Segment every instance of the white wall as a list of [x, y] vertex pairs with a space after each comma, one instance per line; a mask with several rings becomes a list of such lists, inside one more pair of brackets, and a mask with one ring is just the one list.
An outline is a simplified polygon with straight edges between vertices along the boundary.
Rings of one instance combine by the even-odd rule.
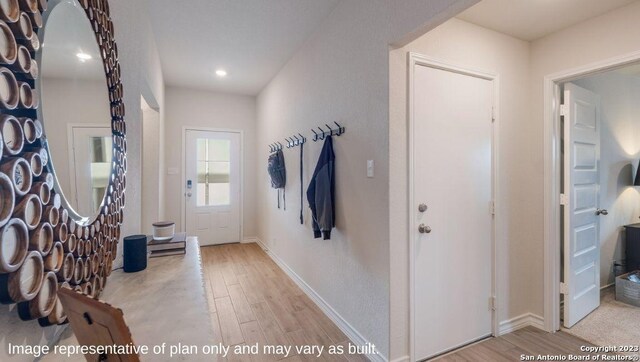
[[160, 166], [160, 115], [159, 111], [153, 108], [147, 103], [144, 98], [141, 99], [143, 116], [142, 123], [142, 201], [141, 219], [142, 217], [141, 232], [148, 234], [153, 234], [153, 228], [152, 224], [161, 220], [162, 212], [161, 203], [164, 196], [164, 190], [162, 189], [160, 180], [164, 178], [164, 173]]
[[168, 87], [166, 95], [166, 168], [164, 172], [170, 168], [176, 169], [179, 174], [166, 175], [165, 196], [168, 204], [173, 206], [166, 209], [166, 219], [175, 221], [177, 230], [184, 230], [181, 220], [181, 199], [185, 189], [181, 173], [183, 149], [182, 138], [184, 127], [205, 127], [203, 128], [242, 130], [244, 135], [243, 165], [243, 216], [244, 222], [243, 229], [244, 239], [257, 236], [256, 176], [260, 167], [267, 169], [266, 165], [256, 160], [256, 98], [251, 96], [234, 95], [172, 87]]
[[[151, 92], [160, 105], [164, 105], [164, 86], [159, 59], [144, 4], [138, 1], [120, 0], [109, 0], [115, 31], [115, 35], [118, 45], [125, 99], [127, 128], [128, 152], [128, 165], [125, 216], [122, 231], [123, 236], [139, 232], [141, 208], [140, 191], [140, 154], [141, 124], [140, 97], [143, 92]], [[34, 359], [21, 356], [8, 356], [8, 343], [19, 344], [55, 344], [63, 328], [54, 327], [44, 328], [39, 327], [36, 321], [24, 322], [19, 320], [14, 306], [0, 305], [0, 361], [30, 361]], [[121, 255], [114, 264], [121, 265]]]
[[[53, 78], [43, 78], [41, 85], [42, 99], [41, 104], [43, 116], [45, 120], [44, 125], [46, 135], [49, 143], [50, 157], [54, 165], [57, 178], [65, 196], [69, 199], [71, 205], [76, 206], [70, 184], [70, 175], [69, 142], [68, 130], [70, 124], [101, 124], [107, 127], [111, 127], [110, 101], [105, 80], [73, 80]], [[73, 112], [68, 111], [73, 106]]]
[[499, 189], [496, 198], [496, 240], [498, 251], [499, 292], [497, 296], [500, 309], [498, 320], [503, 321], [528, 313], [531, 294], [529, 289], [531, 261], [527, 257], [531, 244], [535, 244], [541, 236], [540, 226], [530, 221], [541, 219], [540, 210], [531, 209], [529, 205], [537, 200], [527, 191], [537, 186], [529, 179], [534, 170], [529, 169], [534, 146], [529, 141], [530, 124], [529, 119], [530, 100], [529, 95], [529, 43], [515, 38], [456, 19], [452, 19], [402, 48], [390, 52], [391, 72], [391, 128], [390, 132], [391, 152], [391, 203], [390, 207], [391, 225], [391, 344], [396, 357], [408, 355], [409, 325], [409, 268], [407, 221], [408, 180], [407, 153], [408, 148], [406, 104], [407, 74], [407, 57], [409, 52], [415, 52], [452, 65], [497, 75], [499, 79], [497, 143], [498, 149], [497, 159], [499, 170], [497, 181]]
[[[544, 156], [545, 152], [544, 135], [544, 77], [559, 72], [600, 62], [600, 61], [640, 51], [640, 29], [637, 25], [637, 21], [640, 17], [640, 2], [635, 2], [627, 6], [623, 7], [532, 42], [531, 53], [531, 88], [531, 101], [534, 106], [531, 110], [530, 138], [526, 144], [531, 146], [531, 180], [535, 186], [529, 190], [534, 200], [529, 206], [542, 215], [544, 208]], [[530, 285], [532, 298], [529, 307], [530, 311], [539, 315], [543, 315], [544, 289], [544, 241], [541, 234], [531, 246], [529, 257], [533, 262], [530, 272], [532, 276]], [[544, 224], [540, 216], [530, 221], [542, 229]]]
[[[376, 345], [383, 355], [389, 356], [389, 103], [389, 45], [437, 25], [475, 1], [405, 1], [399, 2], [352, 0], [339, 3], [332, 13], [258, 97], [258, 140], [257, 144], [258, 166], [258, 190], [259, 236], [269, 249], [296, 273], [360, 335]], [[305, 201], [305, 225], [299, 223], [299, 184], [298, 149], [284, 151], [287, 164], [287, 211], [277, 209], [275, 191], [271, 189], [266, 169], [269, 144], [299, 132], [312, 136], [310, 129], [336, 120], [346, 127], [346, 133], [335, 140], [336, 170], [336, 228], [330, 241], [313, 239], [307, 205]], [[310, 141], [305, 147], [304, 188], [305, 192], [322, 144]], [[366, 178], [366, 160], [375, 160], [375, 178]]]
[[640, 78], [615, 72], [610, 72], [573, 82], [601, 96], [601, 117], [600, 182], [600, 207], [608, 210], [609, 214], [600, 218], [600, 241], [601, 245], [600, 264], [600, 285], [603, 287], [614, 283], [615, 278], [613, 266], [613, 261], [619, 262], [624, 260], [624, 236], [623, 225], [637, 223], [640, 212], [640, 193], [632, 185], [640, 153], [640, 83]]

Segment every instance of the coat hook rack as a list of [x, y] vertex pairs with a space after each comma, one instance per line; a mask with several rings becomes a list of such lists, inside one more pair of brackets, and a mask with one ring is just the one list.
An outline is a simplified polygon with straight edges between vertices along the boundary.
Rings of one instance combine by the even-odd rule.
[[294, 135], [290, 137], [286, 137], [285, 140], [287, 143], [286, 147], [289, 148], [293, 148], [301, 145], [305, 143], [306, 141], [306, 137], [299, 133], [296, 135]]
[[271, 153], [273, 153], [283, 149], [283, 145], [279, 142], [275, 142], [277, 143], [273, 143], [267, 146], [269, 147]]
[[321, 131], [320, 132], [316, 132], [313, 128], [312, 131], [314, 133], [313, 140], [315, 142], [319, 140], [324, 140], [326, 136], [327, 137], [336, 136], [341, 136], [346, 130], [347, 129], [334, 121], [334, 122], [337, 127], [337, 129], [332, 128], [332, 127], [325, 123], [325, 127], [329, 130], [324, 130], [323, 128], [319, 127], [317, 128]]

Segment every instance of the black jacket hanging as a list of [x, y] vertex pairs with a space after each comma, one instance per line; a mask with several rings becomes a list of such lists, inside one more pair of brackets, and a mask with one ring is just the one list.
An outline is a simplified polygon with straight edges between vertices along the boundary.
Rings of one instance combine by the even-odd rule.
[[315, 239], [322, 236], [325, 240], [329, 240], [331, 236], [331, 230], [335, 225], [335, 174], [334, 170], [335, 162], [335, 156], [333, 150], [332, 137], [326, 137], [320, 156], [307, 192], [307, 197], [312, 213], [312, 225]]

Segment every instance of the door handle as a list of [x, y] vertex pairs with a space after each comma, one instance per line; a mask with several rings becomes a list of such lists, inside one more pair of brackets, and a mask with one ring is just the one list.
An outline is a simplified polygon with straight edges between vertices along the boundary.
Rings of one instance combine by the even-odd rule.
[[191, 192], [187, 192], [186, 195], [187, 197], [191, 197], [192, 195], [192, 193]]
[[608, 210], [604, 209], [599, 209], [599, 207], [596, 211], [596, 215], [598, 216], [600, 215], [604, 215], [604, 216], [608, 215]]
[[420, 224], [418, 228], [419, 233], [423, 234], [426, 233], [431, 233], [432, 230], [431, 227], [424, 224]]

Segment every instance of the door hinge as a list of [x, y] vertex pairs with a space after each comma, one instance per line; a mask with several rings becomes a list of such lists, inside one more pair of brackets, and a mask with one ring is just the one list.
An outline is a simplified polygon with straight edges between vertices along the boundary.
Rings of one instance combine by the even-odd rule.
[[489, 307], [491, 311], [495, 311], [496, 309], [496, 298], [497, 297], [493, 296], [489, 298]]
[[566, 283], [562, 282], [560, 284], [560, 293], [564, 295], [568, 295], [568, 291]]
[[569, 204], [569, 200], [566, 194], [562, 193], [561, 195], [560, 193], [560, 205], [564, 205], [565, 206]]
[[495, 216], [495, 203], [494, 201], [490, 201], [489, 204], [489, 211], [492, 216]]
[[567, 116], [567, 106], [565, 104], [561, 104], [559, 109], [560, 113], [560, 116]]

